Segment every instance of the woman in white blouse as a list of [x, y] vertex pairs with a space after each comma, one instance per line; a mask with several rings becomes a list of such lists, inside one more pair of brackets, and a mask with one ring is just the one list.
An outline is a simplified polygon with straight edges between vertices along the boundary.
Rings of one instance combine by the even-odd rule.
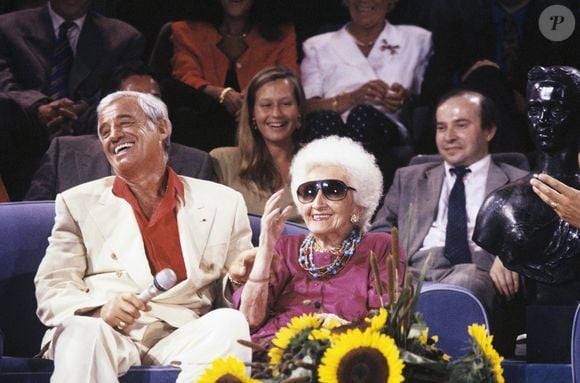
[[343, 0], [349, 11], [351, 21], [337, 31], [314, 36], [303, 43], [304, 58], [301, 64], [301, 76], [307, 100], [306, 136], [308, 140], [332, 134], [347, 136], [362, 143], [367, 149], [375, 154], [380, 163], [385, 160], [381, 158], [386, 148], [400, 141], [404, 128], [399, 122], [399, 113], [406, 100], [419, 93], [425, 70], [432, 51], [431, 32], [415, 26], [396, 26], [388, 23], [385, 16], [397, 0]]

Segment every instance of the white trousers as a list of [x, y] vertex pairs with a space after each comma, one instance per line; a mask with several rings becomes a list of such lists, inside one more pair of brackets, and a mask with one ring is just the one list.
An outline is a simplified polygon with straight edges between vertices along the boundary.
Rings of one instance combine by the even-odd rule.
[[[141, 358], [137, 344], [127, 336], [121, 334], [99, 318], [74, 316], [57, 328], [47, 356], [54, 360], [55, 368], [51, 379], [51, 383], [89, 383], [118, 382], [118, 377], [126, 373], [131, 366], [141, 365]], [[234, 309], [216, 309], [200, 318], [192, 321], [163, 338], [148, 351], [146, 358], [155, 364], [176, 366], [182, 368], [176, 383], [192, 382], [218, 357], [234, 356], [246, 363], [251, 362], [251, 349], [237, 343], [238, 339], [250, 340], [249, 328], [244, 315]]]

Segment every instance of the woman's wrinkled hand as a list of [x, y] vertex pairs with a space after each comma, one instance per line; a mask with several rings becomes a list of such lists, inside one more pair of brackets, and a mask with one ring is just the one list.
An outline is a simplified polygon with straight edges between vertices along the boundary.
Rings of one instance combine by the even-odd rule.
[[293, 206], [286, 206], [283, 210], [279, 205], [284, 189], [280, 189], [273, 194], [267, 201], [265, 205], [264, 212], [261, 219], [260, 242], [260, 246], [267, 244], [273, 246], [281, 235], [284, 229], [284, 225], [292, 210]]

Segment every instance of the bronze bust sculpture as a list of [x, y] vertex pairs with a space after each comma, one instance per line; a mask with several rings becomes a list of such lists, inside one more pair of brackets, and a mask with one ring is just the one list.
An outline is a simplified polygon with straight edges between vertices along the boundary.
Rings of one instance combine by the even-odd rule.
[[[575, 227], [563, 220], [533, 192], [530, 182], [532, 174], [496, 190], [487, 197], [478, 214], [473, 240], [484, 249], [498, 256], [507, 267], [552, 289], [555, 285], [564, 287], [564, 294], [550, 293], [549, 303], [574, 303], [580, 296], [580, 228]], [[570, 67], [535, 67], [528, 73], [527, 94], [527, 112], [531, 135], [538, 152], [538, 160], [533, 173], [546, 173], [572, 187], [580, 189], [580, 173], [578, 159], [580, 136], [580, 71]]]

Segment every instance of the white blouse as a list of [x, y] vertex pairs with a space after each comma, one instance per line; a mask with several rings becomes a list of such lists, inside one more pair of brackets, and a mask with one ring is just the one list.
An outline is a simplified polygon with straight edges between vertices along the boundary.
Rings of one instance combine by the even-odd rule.
[[[301, 78], [307, 99], [314, 97], [328, 98], [333, 97], [341, 93], [354, 91], [368, 81], [380, 79], [389, 84], [397, 82], [404, 86], [411, 94], [419, 94], [425, 71], [432, 52], [431, 32], [416, 26], [399, 25], [395, 26], [386, 22], [383, 30], [366, 58], [360, 50], [344, 25], [340, 30], [319, 35], [310, 38], [303, 43], [304, 58], [301, 64]], [[388, 115], [397, 120], [396, 115]], [[384, 112], [384, 108], [376, 107]], [[343, 118], [350, 112], [346, 111]]]

